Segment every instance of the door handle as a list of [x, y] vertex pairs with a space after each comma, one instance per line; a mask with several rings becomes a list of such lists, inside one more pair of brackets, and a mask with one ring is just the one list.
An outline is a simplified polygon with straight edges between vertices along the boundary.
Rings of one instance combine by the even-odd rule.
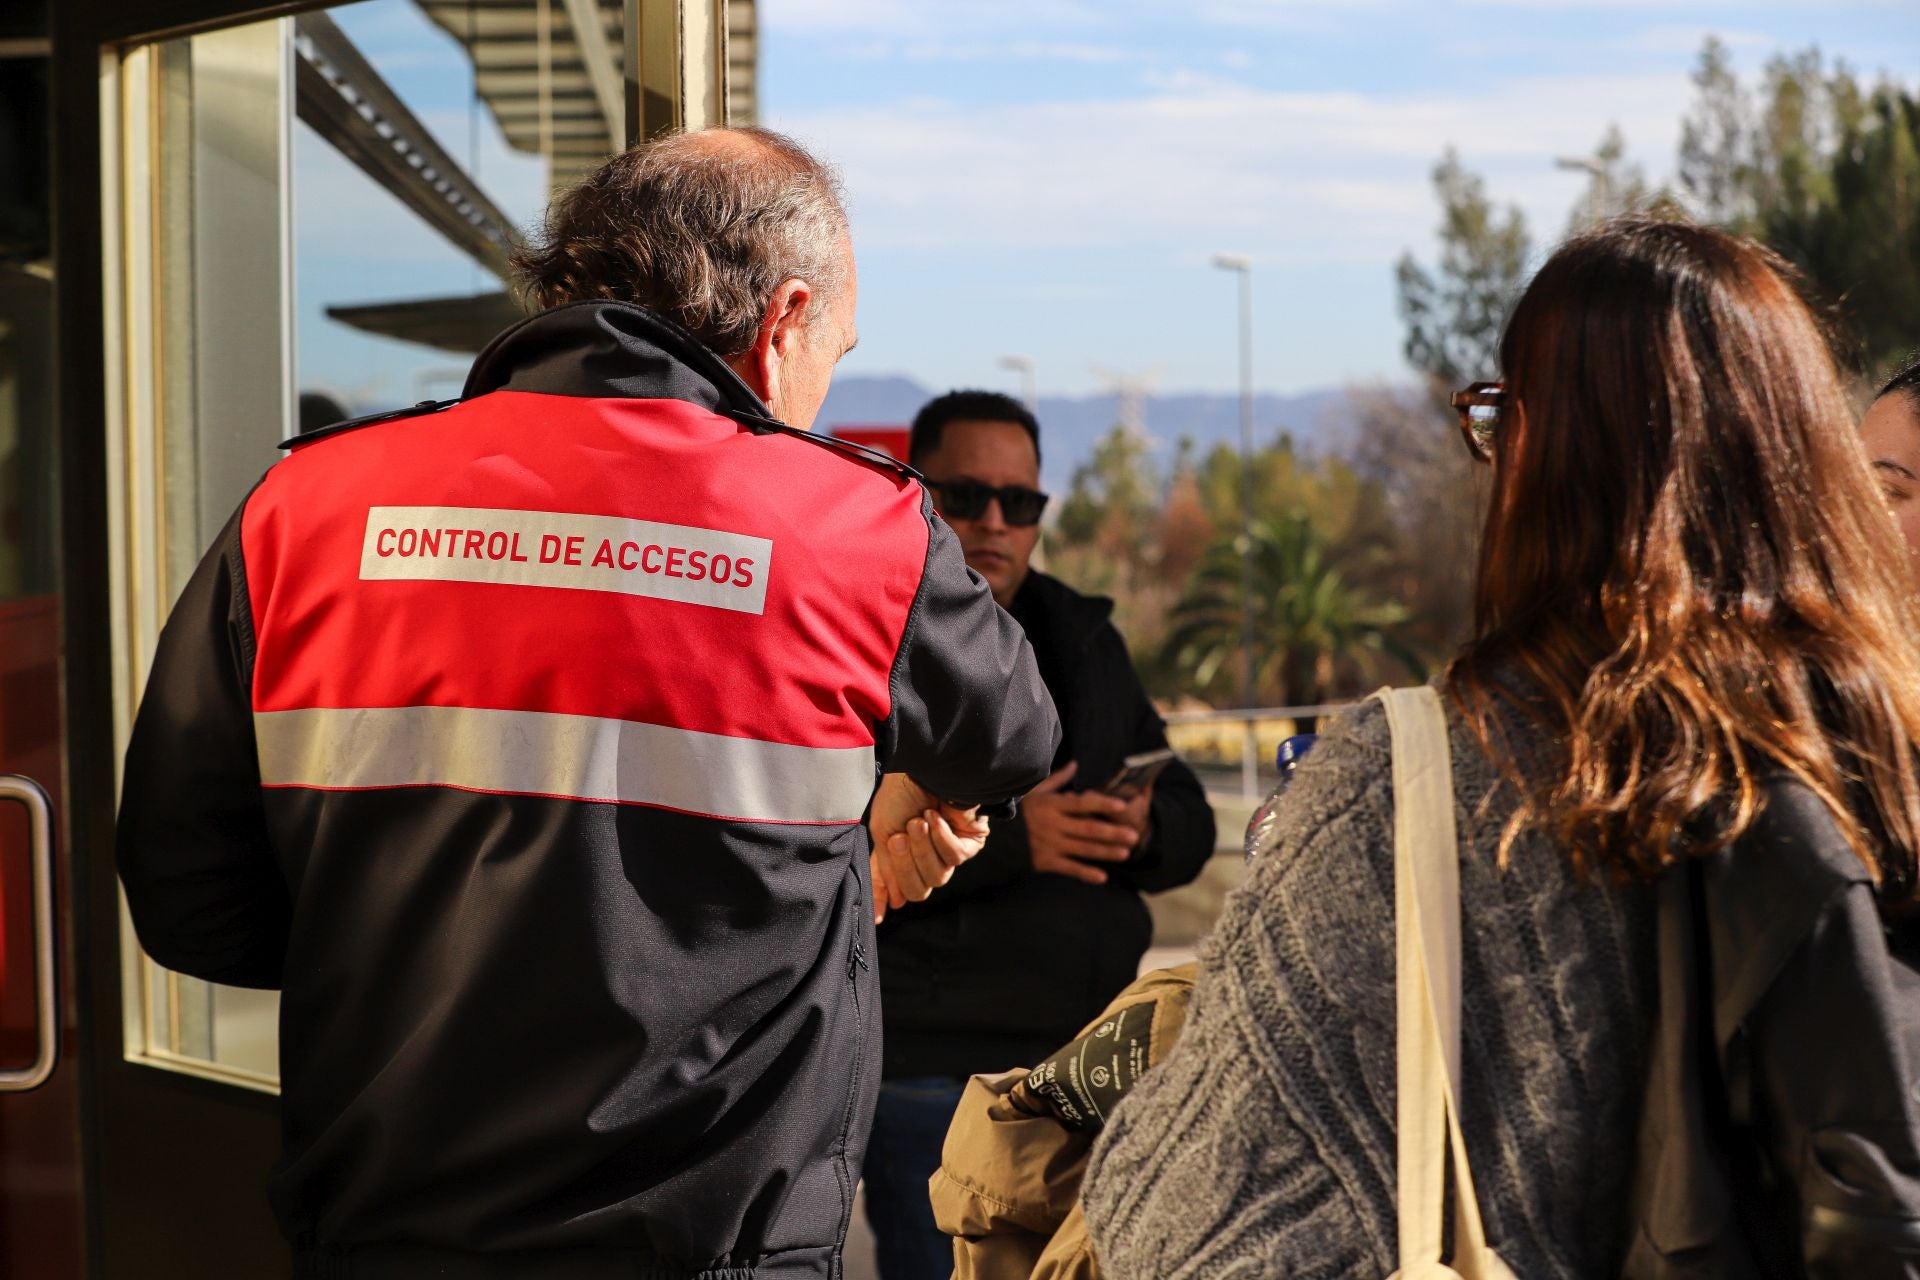
[[35, 1060], [23, 1069], [0, 1070], [0, 1093], [23, 1092], [36, 1088], [50, 1078], [58, 1059], [60, 1016], [55, 996], [52, 828], [52, 806], [46, 793], [35, 781], [20, 775], [0, 775], [0, 800], [19, 802], [26, 809], [29, 825], [35, 977], [35, 1017], [37, 1048]]

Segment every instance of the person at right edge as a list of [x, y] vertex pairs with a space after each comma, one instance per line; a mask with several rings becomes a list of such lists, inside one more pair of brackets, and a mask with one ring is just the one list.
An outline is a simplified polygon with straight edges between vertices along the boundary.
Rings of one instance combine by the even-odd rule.
[[1166, 747], [1165, 731], [1136, 674], [1107, 599], [1085, 596], [1029, 566], [1047, 496], [1039, 491], [1039, 427], [1021, 403], [987, 391], [959, 391], [934, 399], [915, 416], [909, 461], [924, 473], [937, 511], [957, 535], [967, 561], [1025, 632], [1064, 729], [1051, 777], [1025, 797], [1015, 818], [995, 822], [984, 847], [931, 899], [892, 910], [878, 932], [884, 1048], [880, 1095], [864, 1168], [867, 1211], [884, 1280], [931, 1280], [953, 1272], [952, 1244], [935, 1224], [927, 1187], [968, 1075], [1037, 1062], [1074, 1034], [1134, 977], [1152, 934], [1142, 895], [1191, 882], [1214, 851], [1215, 824], [1203, 790], [1191, 770], [1176, 760], [1131, 802], [1102, 792], [1128, 755]]
[[1920, 587], [1920, 353], [1914, 354], [1881, 387], [1863, 419], [1860, 433], [1908, 548], [1914, 583]]
[[[1822, 332], [1778, 257], [1751, 241], [1681, 222], [1625, 218], [1569, 241], [1544, 265], [1516, 306], [1501, 345], [1502, 383], [1478, 383], [1454, 397], [1470, 447], [1493, 468], [1477, 576], [1475, 634], [1437, 683], [1451, 723], [1462, 947], [1460, 1123], [1491, 1245], [1518, 1277], [1912, 1278], [1920, 1271], [1920, 981], [1900, 957], [1914, 904], [1920, 833], [1920, 604]], [[1312, 1277], [1387, 1275], [1396, 1257], [1395, 799], [1385, 711], [1369, 700], [1324, 730], [1281, 803], [1278, 843], [1252, 867], [1206, 943], [1181, 1039], [1113, 1112], [1089, 1163], [1080, 1200], [1102, 1274], [1114, 1280], [1241, 1275]]]

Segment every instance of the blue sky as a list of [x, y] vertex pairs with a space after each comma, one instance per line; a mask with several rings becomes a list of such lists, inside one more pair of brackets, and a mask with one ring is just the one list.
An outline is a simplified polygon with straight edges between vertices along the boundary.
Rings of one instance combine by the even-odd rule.
[[1162, 387], [1229, 389], [1236, 379], [1232, 279], [1206, 265], [1213, 250], [1239, 250], [1255, 258], [1256, 382], [1278, 392], [1404, 376], [1391, 266], [1403, 249], [1428, 253], [1436, 217], [1428, 173], [1450, 142], [1503, 200], [1521, 204], [1543, 249], [1563, 228], [1585, 178], [1553, 167], [1555, 156], [1588, 154], [1614, 121], [1651, 178], [1669, 173], [1703, 36], [1717, 32], [1749, 75], [1775, 52], [1814, 43], [1858, 66], [1914, 79], [1920, 65], [1920, 3], [1574, 3], [1557, 0], [1422, 5], [1388, 0], [1088, 0], [766, 0], [762, 84], [766, 121], [811, 141], [846, 170], [862, 267], [862, 339], [849, 371], [914, 373], [930, 384], [1011, 382], [995, 359], [1008, 351], [1036, 357], [1043, 387], [1067, 392], [1097, 385], [1096, 367], [1159, 374]]
[[[1093, 391], [1105, 372], [1154, 375], [1162, 389], [1227, 389], [1235, 386], [1233, 280], [1207, 265], [1213, 251], [1242, 251], [1255, 259], [1256, 383], [1280, 392], [1404, 378], [1391, 269], [1402, 250], [1429, 254], [1436, 215], [1428, 173], [1450, 143], [1502, 200], [1522, 206], [1543, 252], [1563, 227], [1585, 179], [1554, 167], [1555, 156], [1588, 154], [1612, 123], [1624, 130], [1632, 158], [1656, 181], [1668, 176], [1702, 38], [1718, 33], [1750, 82], [1770, 55], [1815, 44], [1864, 72], [1920, 80], [1920, 0], [1677, 2], [1646, 0], [1493, 0], [1445, 4], [1360, 0], [760, 0], [762, 119], [813, 144], [845, 173], [861, 271], [860, 344], [843, 371], [910, 375], [929, 385], [1015, 385], [999, 356], [1033, 356], [1044, 393]], [[384, 197], [309, 136], [299, 148], [302, 191], [326, 191], [324, 214], [300, 197], [303, 375], [362, 399], [412, 395], [422, 369], [458, 363], [308, 329], [322, 300], [364, 301], [485, 286], [455, 253], [378, 205]], [[464, 62], [403, 0], [374, 0], [334, 15], [458, 157], [471, 147]], [[514, 218], [532, 219], [541, 200], [537, 163], [509, 154], [483, 117], [477, 152], [482, 181]]]

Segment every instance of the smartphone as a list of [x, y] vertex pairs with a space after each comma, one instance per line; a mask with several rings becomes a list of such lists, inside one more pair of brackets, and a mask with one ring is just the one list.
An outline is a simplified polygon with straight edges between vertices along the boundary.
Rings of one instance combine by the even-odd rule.
[[1177, 758], [1173, 749], [1163, 748], [1126, 757], [1121, 768], [1102, 789], [1104, 793], [1124, 799], [1131, 799], [1148, 787], [1165, 767]]

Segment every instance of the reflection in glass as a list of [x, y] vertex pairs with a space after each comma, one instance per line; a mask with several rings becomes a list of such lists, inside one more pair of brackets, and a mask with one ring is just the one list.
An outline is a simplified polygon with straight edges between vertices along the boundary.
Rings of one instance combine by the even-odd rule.
[[[114, 479], [116, 629], [125, 667], [117, 676], [117, 719], [124, 736], [161, 622], [196, 564], [288, 435], [347, 417], [457, 394], [469, 356], [521, 313], [505, 277], [511, 247], [544, 206], [552, 185], [598, 163], [623, 136], [621, 0], [371, 0], [135, 48], [120, 63], [115, 240], [109, 312], [120, 316]], [[165, 971], [142, 956], [128, 931], [128, 1052], [145, 1061], [268, 1089], [277, 1081], [277, 996], [219, 986]], [[0, 409], [0, 520], [36, 518], [6, 484], [10, 434]], [[0, 586], [38, 571], [17, 557], [0, 528]], [[0, 318], [0, 403], [9, 377], [9, 335]], [[575, 12], [600, 19], [581, 36], [570, 25]]]

